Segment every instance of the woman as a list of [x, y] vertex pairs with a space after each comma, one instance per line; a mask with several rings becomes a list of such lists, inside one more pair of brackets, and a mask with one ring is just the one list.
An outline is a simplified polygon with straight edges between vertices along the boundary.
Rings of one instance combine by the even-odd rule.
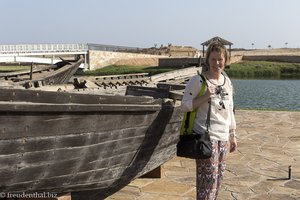
[[[197, 114], [194, 125], [193, 131], [197, 134], [205, 133], [206, 127], [206, 122], [209, 106], [209, 102], [211, 103], [210, 122], [209, 132], [213, 148], [213, 152], [211, 158], [207, 159], [196, 159], [196, 178], [197, 200], [216, 199], [217, 197], [225, 169], [226, 163], [226, 159], [228, 151], [232, 152], [236, 150], [237, 146], [236, 133], [235, 135], [236, 124], [233, 109], [233, 89], [230, 79], [222, 73], [228, 60], [228, 53], [224, 45], [218, 42], [213, 42], [208, 47], [206, 55], [206, 62], [208, 69], [202, 73], [206, 79], [204, 82], [199, 75], [192, 77], [187, 84], [182, 101], [182, 105], [183, 113], [197, 109]], [[206, 90], [203, 96], [198, 96], [202, 84], [206, 84]]]

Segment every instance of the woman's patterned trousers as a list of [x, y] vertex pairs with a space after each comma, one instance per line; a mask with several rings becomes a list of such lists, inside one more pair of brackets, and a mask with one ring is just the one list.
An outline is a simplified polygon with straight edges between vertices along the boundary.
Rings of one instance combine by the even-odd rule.
[[212, 157], [208, 159], [196, 159], [196, 182], [197, 196], [197, 200], [216, 200], [221, 184], [225, 170], [226, 164], [226, 159], [228, 151], [229, 146], [227, 141], [219, 141], [211, 139], [213, 150]]

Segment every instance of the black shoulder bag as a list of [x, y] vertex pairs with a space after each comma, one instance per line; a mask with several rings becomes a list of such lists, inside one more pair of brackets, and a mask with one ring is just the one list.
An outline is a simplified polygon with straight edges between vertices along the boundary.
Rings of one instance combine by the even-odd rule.
[[206, 130], [204, 133], [198, 134], [186, 134], [180, 135], [180, 140], [177, 144], [177, 156], [182, 157], [184, 157], [194, 159], [207, 159], [211, 157], [212, 153], [212, 144], [210, 138], [209, 132], [210, 122], [211, 104], [211, 100], [209, 100], [209, 105], [206, 122]]

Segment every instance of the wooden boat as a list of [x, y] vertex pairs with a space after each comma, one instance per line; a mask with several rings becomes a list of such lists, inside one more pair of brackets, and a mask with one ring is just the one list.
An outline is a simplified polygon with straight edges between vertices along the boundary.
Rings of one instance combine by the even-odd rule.
[[77, 70], [84, 59], [82, 58], [76, 61], [69, 61], [63, 60], [55, 64], [44, 67], [25, 71], [5, 73], [0, 73], [0, 82], [7, 81], [10, 85], [15, 86], [22, 86], [26, 88], [43, 86], [44, 85], [62, 84], [67, 83]]
[[125, 186], [132, 180], [139, 177], [163, 164], [175, 155], [179, 132], [179, 127], [181, 120], [180, 101], [173, 99], [172, 92], [167, 89], [129, 86], [126, 91], [127, 95], [120, 96], [70, 93], [66, 92], [55, 92], [32, 90], [0, 88], [0, 191], [13, 193], [22, 192], [54, 192], [60, 194], [71, 192], [72, 200], [94, 200], [103, 199]]

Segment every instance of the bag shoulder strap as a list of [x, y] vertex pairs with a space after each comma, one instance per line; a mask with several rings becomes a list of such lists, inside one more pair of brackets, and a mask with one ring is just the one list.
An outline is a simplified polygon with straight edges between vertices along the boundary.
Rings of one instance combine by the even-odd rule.
[[[196, 110], [192, 110], [194, 111], [184, 113], [184, 116], [183, 123], [182, 123], [180, 131], [181, 135], [184, 134], [191, 134], [192, 132], [193, 127], [195, 118], [196, 118]], [[206, 79], [203, 75], [199, 73], [199, 71], [198, 70], [198, 75], [201, 77], [202, 81], [202, 83], [201, 88], [198, 94], [198, 96], [202, 96], [205, 92], [206, 86]]]
[[206, 125], [206, 132], [204, 132], [208, 134], [209, 133], [210, 123], [211, 108], [211, 98], [209, 101], [209, 105], [207, 114]]
[[201, 88], [198, 94], [198, 96], [202, 96], [204, 94], [205, 90], [206, 83], [206, 79], [204, 75], [199, 73], [199, 72], [198, 70], [198, 74], [201, 78], [203, 82], [202, 83]]
[[[210, 123], [211, 107], [211, 98], [208, 103], [209, 103], [208, 111], [207, 114], [206, 125], [206, 129], [205, 133], [207, 134], [209, 133]], [[206, 79], [204, 75], [203, 75], [198, 72], [198, 73], [201, 77], [203, 81], [202, 87], [199, 93], [199, 95], [201, 91], [202, 92], [204, 93], [206, 83]], [[224, 77], [224, 85], [225, 83], [226, 77]], [[203, 88], [203, 92], [202, 90]]]

